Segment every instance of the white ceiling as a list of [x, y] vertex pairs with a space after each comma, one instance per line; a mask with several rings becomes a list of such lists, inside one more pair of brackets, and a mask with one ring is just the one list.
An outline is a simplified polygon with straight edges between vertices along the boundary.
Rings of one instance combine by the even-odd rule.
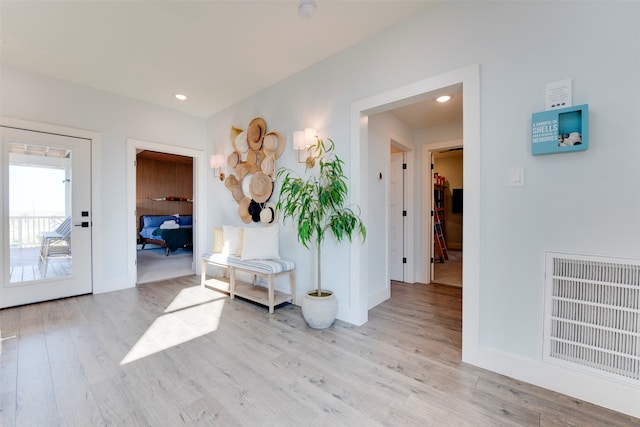
[[[0, 0], [0, 59], [2, 63], [203, 117], [207, 117], [326, 58], [352, 46], [432, 6], [437, 0], [392, 1], [318, 0], [318, 8], [312, 19], [298, 17], [298, 0], [270, 1], [217, 0], [199, 1], [99, 1], [87, 0], [65, 1], [14, 1]], [[182, 103], [172, 96], [178, 92], [186, 93], [190, 98]]]

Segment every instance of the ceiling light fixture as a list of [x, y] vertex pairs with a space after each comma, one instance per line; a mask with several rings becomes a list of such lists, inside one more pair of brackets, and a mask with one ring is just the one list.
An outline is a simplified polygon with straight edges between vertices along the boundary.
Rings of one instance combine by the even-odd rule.
[[437, 102], [442, 103], [449, 101], [451, 98], [451, 96], [447, 95], [443, 95], [436, 98], [436, 100]]
[[179, 93], [174, 94], [175, 98], [181, 101], [187, 100], [187, 96], [185, 94]]
[[306, 18], [310, 18], [315, 12], [317, 8], [317, 2], [314, 0], [300, 0], [299, 5], [298, 12], [300, 17]]

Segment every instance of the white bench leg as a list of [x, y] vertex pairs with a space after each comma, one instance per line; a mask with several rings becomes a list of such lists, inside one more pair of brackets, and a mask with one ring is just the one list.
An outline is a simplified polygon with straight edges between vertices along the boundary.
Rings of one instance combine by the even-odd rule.
[[293, 269], [289, 274], [290, 290], [291, 298], [291, 302], [294, 306], [295, 305], [296, 299], [296, 292], [295, 277], [295, 273]]
[[272, 314], [274, 313], [274, 280], [273, 275], [269, 275], [268, 280], [268, 289], [269, 309], [269, 313]]
[[229, 267], [230, 280], [229, 285], [229, 289], [230, 299], [233, 300], [235, 296], [235, 275], [236, 271], [234, 267]]
[[205, 287], [206, 276], [207, 266], [208, 264], [206, 260], [202, 260], [201, 277], [201, 287]]

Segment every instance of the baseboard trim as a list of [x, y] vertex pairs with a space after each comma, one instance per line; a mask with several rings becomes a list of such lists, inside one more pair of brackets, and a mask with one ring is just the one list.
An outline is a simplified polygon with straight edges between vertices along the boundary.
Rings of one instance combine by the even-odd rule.
[[480, 348], [470, 359], [464, 362], [522, 381], [598, 405], [619, 412], [635, 417], [640, 418], [640, 388], [628, 384], [581, 372], [568, 369], [538, 360], [533, 360], [486, 348]]

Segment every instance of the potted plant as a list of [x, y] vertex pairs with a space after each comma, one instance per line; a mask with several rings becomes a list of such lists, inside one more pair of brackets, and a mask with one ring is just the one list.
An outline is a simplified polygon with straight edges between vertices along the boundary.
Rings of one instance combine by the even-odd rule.
[[284, 168], [278, 169], [277, 176], [283, 178], [276, 209], [282, 213], [283, 223], [290, 217], [295, 224], [298, 239], [307, 249], [311, 249], [310, 245], [314, 243], [317, 254], [317, 289], [308, 292], [302, 303], [302, 313], [309, 326], [316, 328], [326, 328], [334, 322], [338, 307], [338, 302], [333, 292], [322, 288], [321, 273], [321, 254], [322, 244], [329, 231], [340, 242], [346, 237], [351, 241], [354, 232], [359, 232], [363, 240], [366, 239], [366, 229], [358, 213], [346, 205], [348, 194], [347, 178], [343, 171], [344, 162], [333, 153], [335, 143], [328, 138], [329, 145], [316, 136], [316, 144], [307, 149], [310, 155], [306, 163], [306, 171], [314, 166], [314, 159], [318, 159], [319, 167], [318, 175], [310, 174], [305, 180], [292, 171]]

